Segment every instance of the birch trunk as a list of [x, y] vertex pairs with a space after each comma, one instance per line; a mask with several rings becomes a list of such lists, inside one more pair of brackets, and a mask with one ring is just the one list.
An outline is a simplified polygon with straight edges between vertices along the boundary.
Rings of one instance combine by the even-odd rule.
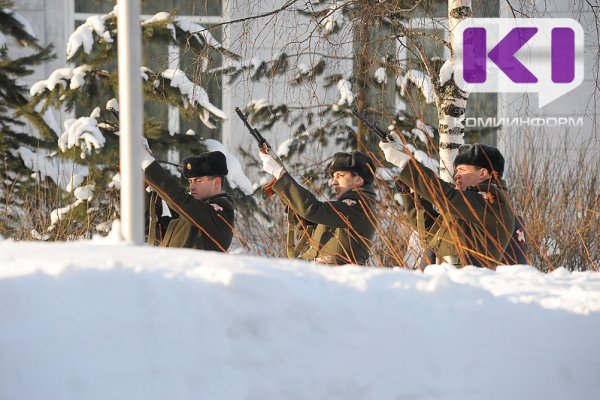
[[[469, 93], [462, 90], [457, 86], [453, 76], [440, 87], [440, 95], [438, 111], [440, 143], [439, 142], [440, 160], [440, 177], [447, 182], [451, 182], [454, 171], [453, 164], [458, 152], [458, 147], [464, 143], [464, 126], [465, 110]], [[449, 43], [453, 43], [453, 39], [454, 27], [461, 21], [472, 16], [471, 0], [448, 0]], [[452, 63], [455, 61], [451, 58]]]

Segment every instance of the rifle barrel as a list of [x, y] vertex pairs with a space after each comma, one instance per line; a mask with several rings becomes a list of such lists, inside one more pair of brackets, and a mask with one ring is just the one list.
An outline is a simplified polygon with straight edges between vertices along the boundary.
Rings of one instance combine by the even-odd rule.
[[[278, 159], [274, 152], [271, 150], [271, 146], [258, 130], [250, 125], [248, 120], [247, 115], [242, 112], [239, 107], [235, 107], [235, 110], [238, 116], [243, 122], [254, 138], [258, 143], [258, 147], [262, 153], [274, 155], [275, 158]], [[272, 187], [278, 179], [273, 178], [267, 185], [263, 186], [262, 193], [262, 197], [266, 199], [274, 195], [275, 192], [273, 191]]]
[[392, 142], [394, 141], [392, 137], [375, 123], [371, 123], [365, 116], [364, 113], [360, 112], [353, 106], [350, 109], [354, 115], [358, 118], [372, 131], [376, 134], [384, 141]]
[[271, 146], [258, 130], [250, 125], [248, 120], [247, 115], [242, 112], [239, 107], [236, 107], [235, 110], [238, 115], [257, 142], [260, 148], [266, 147], [267, 149], [271, 149]]

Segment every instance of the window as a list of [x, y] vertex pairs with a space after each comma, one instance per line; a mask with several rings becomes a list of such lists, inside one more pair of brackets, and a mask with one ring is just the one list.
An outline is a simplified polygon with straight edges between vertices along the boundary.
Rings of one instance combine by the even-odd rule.
[[[211, 103], [220, 108], [222, 107], [222, 79], [209, 79], [200, 73], [198, 58], [191, 50], [169, 45], [167, 49], [163, 44], [148, 42], [144, 42], [142, 52], [142, 64], [157, 72], [170, 68], [178, 68], [184, 71], [192, 81], [202, 86], [208, 93]], [[172, 12], [180, 18], [187, 18], [208, 28], [215, 39], [221, 40], [223, 35], [220, 27], [209, 28], [222, 21], [222, 0], [147, 0], [142, 2], [141, 14], [143, 19], [147, 19], [159, 12]], [[145, 118], [153, 118], [164, 124], [170, 134], [184, 133], [191, 129], [200, 137], [221, 139], [221, 126], [211, 130], [203, 124], [196, 115], [190, 119], [184, 117], [177, 109], [151, 100], [147, 100], [144, 105]], [[105, 14], [111, 11], [116, 4], [116, 0], [74, 0], [74, 29], [92, 15]], [[94, 105], [90, 104], [80, 104], [77, 108], [78, 114], [89, 113]], [[108, 100], [108, 93], [95, 93], [95, 105], [104, 104], [97, 99]], [[213, 67], [221, 65], [221, 55], [216, 53], [210, 55], [214, 63]]]

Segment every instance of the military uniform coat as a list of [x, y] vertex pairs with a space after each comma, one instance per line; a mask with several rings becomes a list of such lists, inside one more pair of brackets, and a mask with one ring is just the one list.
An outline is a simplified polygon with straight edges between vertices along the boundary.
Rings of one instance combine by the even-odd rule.
[[523, 218], [517, 215], [516, 217], [514, 229], [513, 233], [505, 252], [503, 260], [503, 264], [510, 265], [514, 265], [518, 264], [525, 265], [529, 263], [527, 255], [528, 251], [528, 236], [525, 228], [525, 224]]
[[[399, 179], [413, 190], [418, 197], [411, 195], [403, 195], [409, 222], [417, 227], [427, 246], [439, 258], [450, 256], [458, 257], [460, 264], [493, 267], [502, 263], [502, 257], [512, 235], [515, 222], [515, 214], [502, 181], [489, 180], [468, 188], [463, 192], [455, 188], [455, 186], [440, 179], [433, 172], [415, 160], [411, 160], [400, 173]], [[415, 200], [422, 203], [420, 207], [415, 204]], [[434, 209], [433, 204], [439, 212]]]
[[300, 185], [286, 172], [274, 183], [273, 190], [289, 208], [288, 213], [292, 212], [315, 225], [311, 230], [308, 250], [299, 257], [306, 260], [316, 260], [323, 263], [339, 265], [351, 263], [361, 265], [365, 264], [369, 256], [375, 231], [375, 215], [374, 208], [375, 196], [371, 185], [366, 185], [346, 193], [338, 199], [333, 201], [319, 201], [311, 192]]
[[[201, 200], [197, 200], [192, 196], [166, 171], [155, 161], [145, 169], [145, 180], [167, 204], [174, 213], [174, 218], [169, 220], [165, 230], [158, 229], [156, 218], [151, 218], [149, 229], [149, 238], [157, 232], [156, 239], [160, 246], [171, 247], [181, 247], [226, 252], [232, 242], [234, 221], [234, 209], [232, 199], [224, 193]], [[150, 201], [150, 208], [155, 207], [155, 200], [153, 197]]]

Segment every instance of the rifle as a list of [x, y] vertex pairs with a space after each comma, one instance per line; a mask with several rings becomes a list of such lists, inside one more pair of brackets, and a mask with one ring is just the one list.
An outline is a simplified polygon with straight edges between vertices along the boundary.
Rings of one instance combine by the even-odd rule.
[[354, 106], [350, 107], [353, 114], [360, 120], [372, 131], [379, 136], [382, 141], [391, 143], [395, 141], [391, 134], [381, 128], [375, 123], [371, 123], [362, 112], [359, 112]]
[[[389, 132], [386, 131], [379, 127], [376, 123], [372, 123], [365, 117], [364, 113], [360, 112], [353, 106], [350, 108], [353, 114], [359, 119], [370, 129], [379, 136], [382, 141], [389, 143], [396, 142]], [[396, 188], [400, 193], [405, 194], [409, 193], [410, 188], [403, 183], [400, 179], [396, 179], [394, 182]]]
[[[247, 117], [248, 113], [244, 114], [239, 107], [236, 107], [235, 110], [238, 116], [243, 122], [255, 140], [257, 141], [260, 152], [264, 153], [269, 155], [282, 164], [280, 159], [274, 151], [273, 151], [271, 146], [268, 142], [257, 129], [252, 127], [248, 121]], [[262, 197], [265, 199], [272, 196], [274, 192], [272, 188], [278, 178], [273, 178], [270, 182], [263, 186], [262, 191]]]

